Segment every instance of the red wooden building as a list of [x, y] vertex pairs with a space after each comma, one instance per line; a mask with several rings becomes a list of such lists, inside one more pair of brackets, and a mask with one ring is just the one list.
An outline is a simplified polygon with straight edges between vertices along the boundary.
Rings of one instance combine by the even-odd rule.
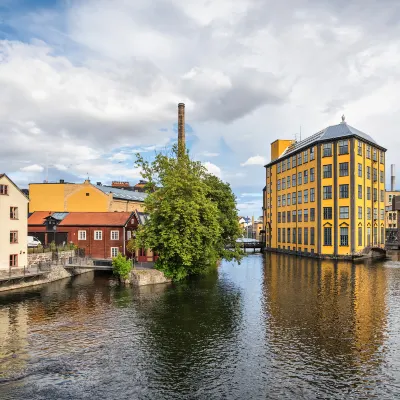
[[127, 212], [76, 212], [64, 213], [42, 212], [35, 212], [28, 218], [28, 227], [29, 235], [38, 237], [43, 244], [48, 244], [54, 241], [58, 244], [67, 243], [73, 243], [81, 249], [85, 249], [85, 254], [96, 259], [110, 259], [120, 253], [131, 256], [126, 249], [127, 242], [132, 236], [138, 225], [138, 219], [135, 213]]

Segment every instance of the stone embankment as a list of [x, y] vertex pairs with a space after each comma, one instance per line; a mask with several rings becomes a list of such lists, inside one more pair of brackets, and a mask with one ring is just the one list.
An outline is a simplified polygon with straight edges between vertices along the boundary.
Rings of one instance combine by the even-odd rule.
[[165, 277], [162, 272], [155, 269], [138, 269], [136, 268], [131, 271], [131, 275], [128, 279], [126, 283], [128, 283], [134, 286], [141, 286], [158, 284], [171, 282], [171, 279]]
[[35, 279], [30, 280], [26, 280], [15, 282], [11, 281], [1, 286], [0, 287], [0, 292], [10, 290], [17, 289], [49, 283], [55, 281], [62, 279], [71, 277], [71, 274], [67, 271], [61, 266], [52, 266], [51, 271], [44, 275], [39, 276]]

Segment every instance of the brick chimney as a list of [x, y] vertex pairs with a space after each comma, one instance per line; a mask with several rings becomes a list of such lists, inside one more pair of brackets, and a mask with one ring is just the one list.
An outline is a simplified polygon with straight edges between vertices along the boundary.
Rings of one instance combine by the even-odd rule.
[[178, 157], [185, 154], [185, 104], [183, 103], [179, 103], [178, 106]]

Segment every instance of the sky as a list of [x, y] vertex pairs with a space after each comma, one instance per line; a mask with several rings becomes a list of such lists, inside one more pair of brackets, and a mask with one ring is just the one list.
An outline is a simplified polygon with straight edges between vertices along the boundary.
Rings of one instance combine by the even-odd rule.
[[344, 113], [348, 124], [368, 134], [387, 149], [387, 179], [400, 147], [400, 2], [396, 0], [331, 1], [325, 0], [287, 0], [283, 2], [263, 0], [0, 0], [0, 172], [5, 172], [22, 188], [33, 182], [65, 180], [79, 182], [87, 178], [107, 184], [114, 180], [127, 180], [134, 184], [140, 179], [140, 171], [134, 166], [135, 154], [139, 152], [150, 161], [158, 151], [167, 151], [176, 142], [177, 103], [186, 103], [187, 143], [192, 157], [203, 162], [207, 169], [229, 183], [236, 194], [240, 215], [262, 216], [262, 190], [265, 185], [265, 163], [270, 160], [270, 143], [275, 140], [299, 138], [300, 128], [304, 139], [327, 126], [339, 123]]

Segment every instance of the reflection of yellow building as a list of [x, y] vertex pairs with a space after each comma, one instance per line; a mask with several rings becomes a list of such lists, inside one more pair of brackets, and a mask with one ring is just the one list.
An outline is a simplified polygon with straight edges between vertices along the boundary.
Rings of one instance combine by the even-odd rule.
[[311, 349], [315, 352], [325, 352], [337, 355], [344, 354], [353, 354], [348, 361], [369, 360], [376, 354], [383, 343], [386, 326], [387, 312], [386, 300], [387, 270], [379, 266], [357, 265], [341, 261], [317, 260], [306, 258], [296, 258], [289, 255], [269, 253], [266, 256], [266, 265], [264, 271], [264, 279], [267, 313], [270, 318], [270, 327], [274, 343], [284, 351], [287, 343]]
[[[26, 356], [28, 343], [27, 338], [28, 329], [26, 308], [21, 304], [12, 304], [11, 306], [4, 308], [0, 308], [0, 379], [8, 376], [17, 374], [26, 367]], [[15, 353], [17, 357], [13, 357]]]
[[112, 187], [99, 184], [94, 185], [88, 180], [81, 184], [67, 183], [62, 182], [58, 183], [35, 183], [29, 185], [29, 195], [30, 199], [29, 208], [29, 212], [42, 211], [95, 212], [122, 211], [143, 211], [143, 204], [146, 194]]
[[264, 218], [266, 229], [266, 246], [271, 250], [298, 252], [306, 255], [313, 254], [324, 256], [351, 256], [361, 252], [364, 248], [371, 245], [380, 246], [385, 243], [384, 191], [385, 187], [385, 149], [379, 145], [369, 136], [346, 124], [344, 120], [341, 124], [329, 127], [300, 142], [277, 140], [271, 144], [271, 162], [266, 165], [266, 187], [264, 193]]

